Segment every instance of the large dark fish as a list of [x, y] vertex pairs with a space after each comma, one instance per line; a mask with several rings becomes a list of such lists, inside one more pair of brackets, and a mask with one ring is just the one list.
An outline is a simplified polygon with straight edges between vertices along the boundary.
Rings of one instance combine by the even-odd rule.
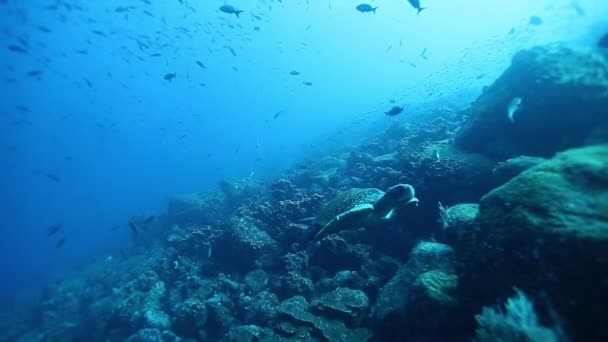
[[28, 51], [24, 48], [17, 45], [9, 45], [8, 48], [10, 51], [15, 52], [24, 53], [28, 53]]
[[136, 236], [137, 234], [138, 236], [138, 231], [137, 227], [134, 222], [130, 221], [128, 221], [128, 224], [130, 228]]
[[53, 225], [47, 228], [47, 236], [51, 236], [57, 233], [62, 229], [62, 225]]
[[171, 81], [176, 78], [176, 73], [167, 73], [166, 75], [165, 73], [164, 80]]
[[273, 119], [277, 119], [285, 110], [281, 110], [274, 114]]
[[365, 3], [359, 4], [361, 5], [356, 6], [356, 10], [362, 13], [367, 13], [372, 12], [375, 14], [378, 7], [373, 7], [370, 5]]
[[598, 47], [603, 48], [608, 48], [608, 33], [607, 33], [603, 35], [598, 42]]
[[420, 2], [420, 0], [408, 0], [411, 6], [417, 10], [417, 14], [418, 14], [423, 10], [426, 8], [421, 7]]
[[393, 106], [389, 111], [385, 112], [385, 115], [390, 116], [395, 116], [401, 113], [404, 109], [401, 107], [397, 106]]
[[239, 18], [240, 13], [244, 12], [241, 10], [236, 9], [234, 6], [228, 5], [223, 5], [218, 9], [223, 12], [229, 14], [234, 14]]
[[61, 238], [56, 242], [56, 248], [60, 248], [64, 245], [66, 241], [66, 237], [65, 236]]
[[32, 170], [31, 173], [35, 175], [37, 175], [44, 176], [50, 180], [58, 183], [61, 182], [61, 178], [58, 176], [54, 174], [41, 171], [42, 170]]

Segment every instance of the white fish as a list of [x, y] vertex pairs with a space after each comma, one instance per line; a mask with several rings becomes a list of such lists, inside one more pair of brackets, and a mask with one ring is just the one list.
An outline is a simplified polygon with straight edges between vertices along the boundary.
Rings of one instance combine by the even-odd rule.
[[516, 112], [520, 109], [522, 102], [522, 98], [520, 97], [514, 97], [509, 103], [507, 110], [508, 118], [513, 125], [514, 121], [514, 116]]

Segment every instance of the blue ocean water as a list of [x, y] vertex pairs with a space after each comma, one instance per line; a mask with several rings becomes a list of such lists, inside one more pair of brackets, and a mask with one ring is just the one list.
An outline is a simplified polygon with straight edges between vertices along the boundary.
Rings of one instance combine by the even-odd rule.
[[[437, 107], [465, 108], [508, 67], [515, 52], [554, 41], [593, 46], [608, 27], [608, 2], [599, 0], [491, 1], [421, 1], [425, 9], [420, 13], [406, 0], [369, 1], [375, 12], [363, 13], [355, 8], [362, 1], [314, 0], [155, 1], [5, 0], [0, 1], [0, 114], [0, 158], [2, 163], [0, 220], [3, 234], [0, 240], [0, 304], [8, 311], [17, 306], [35, 303], [42, 289], [78, 272], [91, 263], [134, 250], [134, 235], [128, 224], [134, 216], [162, 215], [172, 195], [215, 190], [221, 180], [255, 180], [268, 184], [293, 166], [320, 160], [324, 156], [359, 143], [397, 123], [417, 125]], [[242, 11], [238, 16], [220, 10], [221, 5], [231, 5]], [[396, 116], [384, 115], [393, 105], [405, 108]], [[62, 225], [59, 232], [48, 237], [48, 227]]]

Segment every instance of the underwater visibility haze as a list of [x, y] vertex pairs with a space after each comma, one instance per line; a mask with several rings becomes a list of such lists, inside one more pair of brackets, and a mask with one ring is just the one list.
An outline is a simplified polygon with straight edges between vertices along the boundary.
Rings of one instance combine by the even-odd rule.
[[3, 161], [0, 254], [0, 341], [608, 341], [608, 281], [608, 2], [599, 0], [478, 1], [404, 0], [165, 0], [0, 0], [0, 157]]

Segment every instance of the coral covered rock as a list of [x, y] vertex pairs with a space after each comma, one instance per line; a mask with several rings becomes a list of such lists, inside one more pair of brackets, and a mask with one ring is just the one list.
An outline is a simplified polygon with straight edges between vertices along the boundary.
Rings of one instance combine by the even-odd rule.
[[270, 237], [266, 231], [262, 230], [259, 226], [259, 222], [248, 217], [234, 217], [229, 222], [223, 235], [213, 246], [214, 253], [220, 259], [225, 262], [226, 265], [236, 267], [244, 271], [250, 270], [256, 268], [262, 268], [271, 267], [276, 261], [276, 255], [278, 252], [278, 243]]
[[309, 305], [305, 298], [300, 296], [296, 296], [282, 302], [279, 309], [279, 313], [291, 321], [293, 324], [309, 326], [313, 328], [314, 333], [323, 339], [331, 341], [368, 341], [372, 336], [371, 331], [365, 328], [359, 328], [349, 329], [342, 321], [319, 317], [309, 312]]
[[[479, 208], [478, 224], [454, 244], [459, 260], [469, 270], [462, 281], [464, 287], [475, 293], [476, 298], [490, 298], [507, 293], [513, 285], [523, 289], [535, 289], [549, 294], [560, 313], [566, 316], [578, 333], [589, 330], [593, 325], [597, 334], [608, 338], [608, 329], [597, 330], [602, 325], [596, 318], [603, 309], [608, 298], [605, 291], [600, 290], [605, 281], [605, 270], [608, 265], [608, 150], [607, 144], [566, 151], [547, 161], [522, 173], [482, 198]], [[589, 312], [583, 319], [578, 312]]]
[[185, 227], [192, 225], [210, 225], [221, 221], [226, 211], [226, 198], [222, 193], [215, 191], [216, 192], [199, 193], [179, 195], [174, 196], [169, 199], [168, 210], [168, 220], [170, 224], [176, 224]]
[[327, 292], [316, 298], [310, 304], [311, 311], [330, 318], [340, 319], [350, 324], [351, 326], [359, 324], [367, 315], [367, 311], [369, 307], [369, 300], [366, 294], [362, 291], [340, 287], [332, 291]]
[[[542, 156], [550, 156], [556, 152], [573, 147], [581, 146], [594, 127], [608, 122], [608, 116], [605, 110], [608, 105], [608, 59], [600, 51], [586, 47], [572, 47], [556, 44], [520, 51], [515, 55], [509, 68], [472, 105], [466, 113], [467, 119], [456, 140], [457, 145], [468, 150], [478, 152], [497, 159], [505, 159], [519, 155]], [[537, 133], [542, 131], [542, 139]]]

